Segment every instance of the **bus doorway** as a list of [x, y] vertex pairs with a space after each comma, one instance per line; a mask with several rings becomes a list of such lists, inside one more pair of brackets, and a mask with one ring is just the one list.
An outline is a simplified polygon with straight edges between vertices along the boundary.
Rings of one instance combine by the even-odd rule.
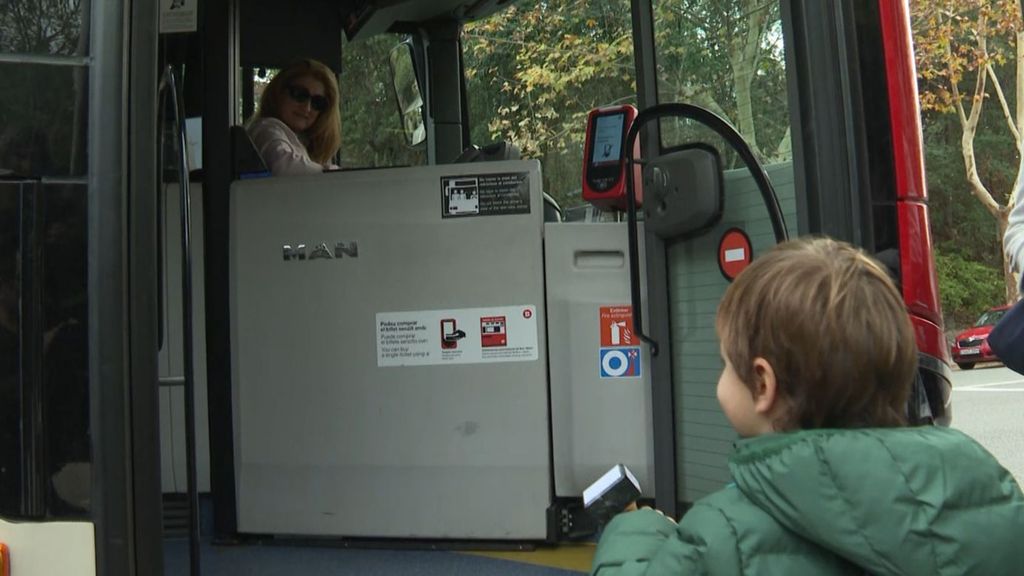
[[[630, 294], [627, 225], [616, 213], [586, 224], [543, 219], [546, 194], [569, 213], [581, 184], [583, 119], [592, 108], [628, 103], [642, 111], [660, 102], [694, 102], [730, 121], [757, 153], [778, 193], [791, 235], [825, 233], [853, 242], [886, 261], [899, 279], [917, 328], [932, 414], [948, 417], [948, 362], [937, 340], [941, 327], [924, 207], [912, 74], [900, 73], [910, 49], [903, 2], [766, 3], [639, 0], [603, 3], [479, 2], [305, 2], [301, 6], [239, 0], [203, 5], [195, 32], [158, 33], [156, 14], [131, 14], [132, 58], [142, 58], [125, 89], [96, 84], [136, 105], [129, 127], [108, 119], [128, 141], [88, 149], [99, 164], [80, 184], [111, 203], [83, 208], [95, 217], [125, 214], [119, 228], [94, 220], [89, 291], [115, 283], [89, 314], [111, 324], [87, 336], [90, 371], [90, 455], [97, 468], [89, 510], [78, 521], [95, 528], [95, 570], [116, 575], [112, 562], [158, 574], [159, 465], [150, 455], [161, 454], [173, 495], [184, 491], [183, 402], [170, 358], [160, 389], [158, 256], [156, 191], [156, 141], [157, 71], [169, 64], [181, 73], [184, 116], [201, 118], [202, 170], [193, 196], [197, 234], [194, 296], [202, 298], [191, 346], [206, 386], [208, 463], [198, 462], [201, 504], [203, 566], [213, 573], [244, 572], [249, 565], [294, 569], [301, 557], [310, 574], [340, 566], [401, 572], [407, 560], [432, 562], [438, 572], [498, 573], [498, 562], [450, 555], [359, 555], [349, 547], [531, 547], [580, 537], [579, 492], [597, 473], [631, 454], [646, 473], [645, 493], [670, 515], [722, 484], [733, 439], [709, 391], [720, 367], [713, 330], [714, 307], [728, 281], [719, 260], [737, 252], [722, 242], [740, 228], [755, 256], [775, 241], [749, 172], [717, 135], [688, 121], [655, 122], [640, 134], [642, 157], [654, 158], [698, 143], [716, 149], [725, 161], [725, 210], [720, 221], [700, 235], [675, 239], [640, 228], [641, 300]], [[244, 178], [231, 128], [243, 126], [268, 78], [293, 57], [313, 55], [339, 71], [343, 93], [343, 171], [289, 180]], [[603, 321], [619, 326], [623, 307], [642, 307], [645, 334], [660, 344], [658, 355], [638, 342], [636, 371], [619, 349], [602, 373]], [[399, 107], [391, 90], [392, 48], [408, 45], [420, 93]], [[526, 160], [453, 164], [467, 148], [508, 140]], [[384, 349], [390, 326], [430, 335], [430, 350]], [[186, 573], [186, 547], [180, 536], [167, 539], [167, 573]], [[414, 363], [434, 353], [475, 361], [443, 367]], [[72, 68], [128, 59], [114, 40], [106, 60], [72, 60]], [[514, 198], [489, 215], [483, 189]], [[185, 329], [169, 327], [176, 312], [165, 317], [173, 346], [187, 347]], [[167, 269], [164, 308], [175, 309], [173, 270]], [[101, 180], [108, 168], [128, 182], [123, 189]], [[452, 193], [456, 210], [443, 210], [445, 181]], [[122, 548], [126, 530], [138, 540], [132, 551]], [[332, 468], [334, 476], [288, 472]], [[432, 469], [433, 480], [400, 468]], [[527, 325], [535, 338], [517, 343]], [[22, 466], [27, 454], [4, 456]], [[15, 530], [3, 523], [0, 541]]]

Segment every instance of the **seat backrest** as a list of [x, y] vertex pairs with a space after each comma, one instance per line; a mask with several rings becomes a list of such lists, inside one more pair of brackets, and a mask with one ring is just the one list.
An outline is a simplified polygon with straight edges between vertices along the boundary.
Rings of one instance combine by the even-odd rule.
[[244, 127], [235, 124], [231, 129], [232, 153], [232, 164], [233, 174], [236, 179], [257, 176], [269, 175], [269, 170]]

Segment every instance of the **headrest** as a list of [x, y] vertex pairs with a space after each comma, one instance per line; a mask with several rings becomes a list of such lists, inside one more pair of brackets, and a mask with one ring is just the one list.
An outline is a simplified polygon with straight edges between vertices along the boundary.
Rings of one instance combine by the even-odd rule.
[[518, 147], [510, 142], [502, 141], [480, 147], [473, 145], [466, 149], [455, 161], [455, 163], [483, 162], [509, 160], [518, 160], [522, 158]]

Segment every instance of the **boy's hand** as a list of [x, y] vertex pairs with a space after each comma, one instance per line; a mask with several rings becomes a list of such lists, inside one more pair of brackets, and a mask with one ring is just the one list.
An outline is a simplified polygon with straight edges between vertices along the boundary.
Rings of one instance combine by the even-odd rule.
[[[645, 505], [642, 509], [653, 510], [667, 519], [674, 524], [677, 524], [677, 522], [674, 518], [667, 516], [660, 510]], [[636, 511], [640, 509], [638, 506], [636, 501], [629, 504], [622, 512], [632, 512]]]

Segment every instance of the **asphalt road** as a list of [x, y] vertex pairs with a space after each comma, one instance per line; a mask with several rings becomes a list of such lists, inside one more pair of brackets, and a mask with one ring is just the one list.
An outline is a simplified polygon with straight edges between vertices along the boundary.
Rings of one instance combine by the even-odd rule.
[[972, 370], [953, 370], [953, 427], [961, 430], [973, 437], [995, 456], [1014, 476], [1024, 486], [1024, 377], [998, 364], [979, 366]]

